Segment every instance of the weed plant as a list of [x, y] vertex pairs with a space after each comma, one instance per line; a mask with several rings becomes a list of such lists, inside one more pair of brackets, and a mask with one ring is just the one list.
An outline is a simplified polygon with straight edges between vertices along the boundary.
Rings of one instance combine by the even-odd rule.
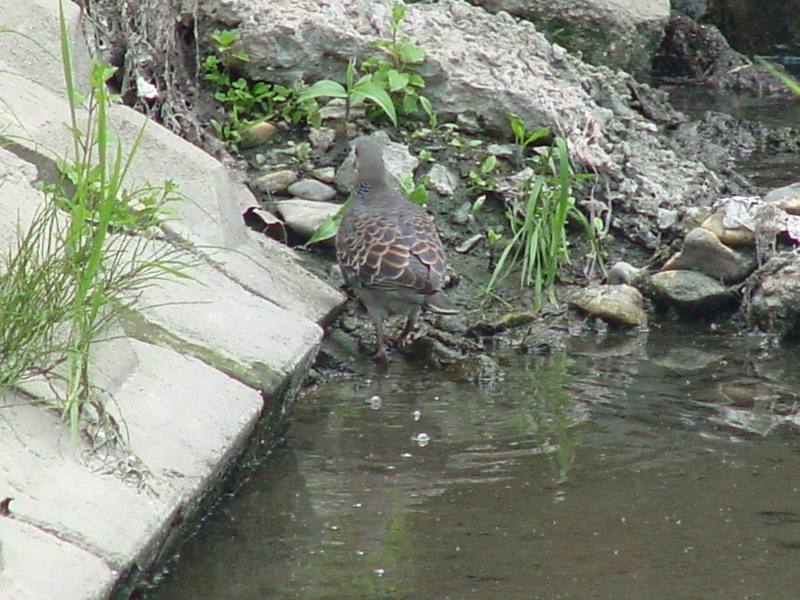
[[214, 98], [224, 106], [228, 119], [224, 121], [212, 119], [211, 124], [218, 136], [236, 150], [242, 139], [243, 132], [249, 127], [258, 122], [275, 118], [280, 118], [287, 122], [294, 124], [304, 121], [313, 126], [319, 126], [320, 122], [319, 108], [312, 96], [303, 95], [304, 88], [302, 84], [291, 87], [260, 81], [251, 81], [243, 77], [236, 77], [231, 70], [231, 64], [248, 62], [251, 58], [247, 52], [234, 49], [234, 44], [238, 38], [238, 33], [230, 30], [218, 30], [211, 35], [216, 45], [216, 52], [206, 57], [203, 63], [204, 78], [213, 91]]
[[88, 97], [82, 98], [75, 89], [63, 5], [59, 6], [62, 61], [70, 115], [69, 123], [73, 144], [72, 156], [57, 161], [63, 172], [60, 180], [41, 184], [44, 202], [3, 260], [0, 287], [0, 386], [7, 390], [36, 375], [44, 375], [51, 383], [62, 378], [67, 388], [60, 398], [61, 413], [70, 424], [73, 440], [77, 438], [82, 406], [91, 402], [101, 416], [105, 415], [104, 401], [91, 382], [92, 347], [122, 311], [136, 306], [138, 293], [146, 286], [164, 277], [185, 277], [184, 269], [190, 264], [182, 251], [153, 237], [167, 215], [166, 203], [176, 198], [175, 185], [128, 187], [124, 183], [142, 136], [142, 127], [127, 154], [117, 139], [115, 144], [109, 130], [107, 108], [112, 100], [105, 86], [115, 69], [99, 62], [92, 65]]
[[532, 287], [534, 292], [534, 309], [540, 309], [545, 295], [551, 303], [556, 303], [555, 284], [559, 272], [565, 263], [569, 262], [569, 241], [567, 235], [567, 223], [572, 221], [578, 224], [595, 252], [599, 254], [598, 233], [602, 228], [602, 223], [592, 222], [576, 207], [573, 190], [590, 175], [575, 173], [571, 166], [566, 141], [557, 137], [547, 153], [540, 157], [535, 167], [535, 174], [526, 185], [521, 200], [513, 203], [508, 209], [507, 214], [511, 231], [511, 238], [506, 244], [496, 264], [486, 290], [489, 295], [499, 281], [508, 275], [518, 262], [520, 266], [520, 288]]

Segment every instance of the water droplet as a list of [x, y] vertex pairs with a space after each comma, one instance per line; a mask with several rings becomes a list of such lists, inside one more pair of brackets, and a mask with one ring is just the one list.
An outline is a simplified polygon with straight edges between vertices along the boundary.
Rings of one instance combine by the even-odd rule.
[[412, 440], [416, 441], [417, 444], [421, 447], [425, 447], [430, 441], [430, 437], [425, 433], [420, 433], [413, 437], [412, 436]]

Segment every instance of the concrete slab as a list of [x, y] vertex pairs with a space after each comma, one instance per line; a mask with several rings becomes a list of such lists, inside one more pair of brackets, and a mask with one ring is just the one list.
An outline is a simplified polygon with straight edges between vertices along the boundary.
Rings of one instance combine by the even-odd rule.
[[0, 517], [0, 597], [4, 600], [38, 600], [51, 599], [90, 600], [107, 597], [118, 575], [102, 559], [34, 526], [9, 518]]
[[[222, 163], [138, 113], [124, 106], [114, 106], [109, 112], [114, 132], [128, 149], [146, 121], [145, 130], [138, 153], [131, 166], [128, 183], [131, 188], [141, 184], [161, 185], [168, 180], [173, 181], [186, 200], [172, 204], [175, 216], [164, 226], [169, 232], [190, 243], [217, 265], [220, 270], [255, 294], [316, 322], [324, 322], [345, 299], [342, 294], [303, 269], [287, 248], [266, 237], [260, 244], [251, 239], [242, 219], [243, 210], [258, 203], [244, 184], [234, 181]], [[72, 141], [67, 128], [68, 108], [61, 95], [39, 84], [8, 72], [14, 67], [0, 60], [0, 95], [5, 101], [0, 107], [0, 136], [20, 144], [28, 150], [51, 160], [71, 154]]]
[[[127, 338], [118, 338], [97, 345], [97, 370], [107, 375], [96, 379], [109, 387], [108, 411], [117, 420], [130, 447], [129, 459], [117, 461], [119, 453], [106, 460], [101, 452], [88, 456], [85, 440], [74, 445], [60, 417], [18, 395], [5, 395], [0, 413], [0, 439], [4, 439], [4, 450], [0, 458], [0, 497], [13, 496], [13, 519], [73, 547], [67, 554], [77, 551], [93, 556], [113, 572], [112, 580], [135, 562], [145, 563], [169, 531], [174, 514], [189, 514], [212, 479], [218, 478], [245, 443], [262, 410], [260, 393], [195, 359], [178, 355], [174, 351]], [[24, 572], [13, 580], [23, 590], [28, 583]], [[76, 598], [85, 596], [38, 596], [38, 598]]]

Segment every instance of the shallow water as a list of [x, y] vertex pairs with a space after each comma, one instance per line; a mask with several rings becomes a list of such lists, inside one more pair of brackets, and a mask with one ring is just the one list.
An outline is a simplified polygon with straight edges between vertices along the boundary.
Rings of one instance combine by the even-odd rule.
[[302, 392], [295, 406], [287, 442], [233, 497], [222, 501], [149, 600], [298, 598], [307, 599], [394, 598], [424, 599], [463, 598], [797, 598], [800, 582], [800, 349], [760, 347], [757, 339], [671, 325], [645, 333], [570, 337], [566, 352], [542, 356], [521, 355], [511, 350], [499, 355], [503, 376], [476, 386], [395, 358], [385, 371], [369, 364], [370, 376], [327, 383]]

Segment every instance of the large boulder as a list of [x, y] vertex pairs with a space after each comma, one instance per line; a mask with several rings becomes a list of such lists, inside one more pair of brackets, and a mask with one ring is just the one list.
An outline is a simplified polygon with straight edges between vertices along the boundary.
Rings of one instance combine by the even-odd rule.
[[[420, 70], [427, 84], [424, 91], [443, 120], [465, 114], [477, 116], [484, 136], [495, 134], [509, 136], [508, 113], [517, 113], [531, 128], [545, 126], [568, 140], [574, 161], [583, 168], [600, 174], [595, 196], [612, 204], [617, 226], [627, 237], [654, 249], [659, 248], [666, 229], [679, 230], [679, 222], [666, 222], [659, 226], [659, 214], [682, 214], [687, 198], [697, 205], [707, 203], [722, 189], [722, 181], [685, 150], [676, 153], [657, 133], [661, 123], [681, 117], [669, 114], [662, 97], [625, 74], [600, 67], [591, 67], [550, 42], [528, 21], [517, 22], [504, 11], [494, 15], [460, 0], [444, 0], [438, 3], [409, 5], [402, 30], [427, 50], [427, 58]], [[343, 79], [347, 61], [354, 56], [363, 58], [376, 51], [370, 42], [388, 36], [390, 4], [368, 0], [343, 0], [326, 4], [308, 0], [231, 0], [221, 5], [217, 1], [201, 0], [192, 14], [181, 18], [197, 17], [200, 36], [208, 36], [214, 29], [238, 27], [240, 47], [248, 52], [251, 59], [240, 67], [251, 78], [290, 84], [300, 79], [311, 82], [324, 78]]]
[[630, 0], [623, 2], [616, 0], [469, 0], [492, 13], [502, 11], [532, 22], [553, 41], [580, 55], [589, 63], [621, 69], [636, 75], [646, 75], [650, 74], [652, 57], [661, 42], [670, 13], [670, 0]]

